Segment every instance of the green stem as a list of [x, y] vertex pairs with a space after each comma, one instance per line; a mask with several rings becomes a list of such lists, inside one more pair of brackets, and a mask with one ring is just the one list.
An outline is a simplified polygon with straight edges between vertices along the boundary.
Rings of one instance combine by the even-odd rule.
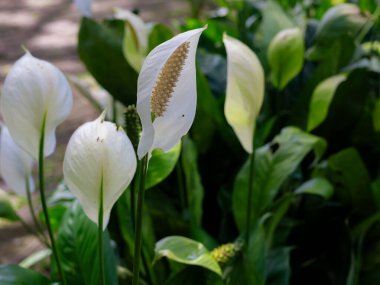
[[26, 187], [27, 199], [29, 210], [34, 224], [36, 229], [36, 232], [33, 231], [36, 236], [42, 243], [48, 247], [50, 247], [50, 246], [44, 234], [44, 232], [41, 226], [36, 217], [33, 205], [30, 189], [29, 180], [29, 175], [25, 175], [25, 183]]
[[99, 263], [100, 269], [99, 267], [100, 273], [100, 285], [105, 285], [104, 262], [104, 257], [103, 236], [103, 187], [103, 174], [101, 177], [101, 184], [99, 198], [100, 203], [99, 207], [98, 222], [98, 243]]
[[112, 99], [112, 120], [115, 124], [116, 123], [117, 117], [117, 108], [116, 103], [117, 103], [115, 99], [113, 97]]
[[56, 261], [59, 274], [62, 281], [64, 285], [67, 285], [66, 280], [62, 268], [58, 251], [57, 250], [53, 233], [50, 222], [46, 200], [45, 194], [44, 171], [44, 148], [45, 134], [46, 116], [45, 112], [43, 119], [41, 130], [41, 135], [39, 145], [39, 161], [38, 165], [39, 171], [39, 178], [40, 190], [41, 202], [46, 225], [51, 243], [53, 254]]
[[133, 278], [132, 285], [139, 285], [139, 267], [141, 251], [142, 235], [142, 225], [143, 209], [145, 190], [145, 177], [148, 163], [148, 159], [147, 155], [143, 157], [141, 162], [140, 173], [140, 179], [138, 196], [137, 203], [137, 214], [136, 218], [135, 237], [135, 248], [134, 252], [133, 271]]
[[246, 221], [246, 244], [248, 247], [249, 243], [250, 236], [251, 216], [252, 208], [253, 188], [253, 179], [254, 169], [255, 151], [253, 146], [252, 152], [249, 157], [250, 161], [249, 171], [248, 190], [247, 204]]

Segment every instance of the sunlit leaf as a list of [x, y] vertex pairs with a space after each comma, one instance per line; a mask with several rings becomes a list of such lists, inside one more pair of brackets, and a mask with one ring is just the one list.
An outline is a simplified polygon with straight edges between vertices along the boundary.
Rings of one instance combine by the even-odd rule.
[[187, 238], [179, 236], [171, 236], [160, 240], [156, 244], [155, 250], [156, 254], [156, 259], [158, 258], [165, 257], [174, 261], [185, 264], [192, 265], [200, 266], [212, 271], [219, 275], [222, 275], [221, 269], [218, 264], [215, 260], [210, 254], [203, 244]]
[[271, 78], [272, 82], [278, 89], [282, 90], [288, 83], [291, 80], [302, 70], [304, 59], [304, 41], [302, 31], [298, 28], [293, 28], [289, 29], [285, 29], [278, 33], [272, 40], [268, 49], [268, 61], [271, 68]]
[[311, 99], [309, 112], [308, 119], [308, 128], [307, 126], [308, 132], [312, 130], [322, 123], [327, 116], [330, 104], [332, 101], [336, 90], [342, 82], [346, 80], [347, 76], [343, 74], [339, 74], [331, 77], [323, 81], [316, 87], [314, 91]]

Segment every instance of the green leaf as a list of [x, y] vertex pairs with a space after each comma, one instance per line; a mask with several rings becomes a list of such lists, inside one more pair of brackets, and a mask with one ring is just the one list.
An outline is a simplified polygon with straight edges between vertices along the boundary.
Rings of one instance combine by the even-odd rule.
[[157, 149], [152, 152], [152, 156], [149, 161], [149, 165], [147, 174], [145, 180], [145, 189], [148, 189], [156, 185], [165, 179], [173, 170], [178, 160], [181, 150], [181, 143], [179, 143], [169, 151], [165, 153], [163, 150]]
[[122, 45], [124, 26], [124, 22], [120, 20], [109, 20], [107, 25], [98, 23], [90, 18], [83, 17], [81, 23], [78, 39], [78, 50], [80, 58], [83, 62], [88, 70], [102, 87], [108, 91], [114, 98], [126, 105], [134, 104], [136, 100], [137, 84], [137, 74], [131, 66], [127, 62], [124, 57], [122, 49]]
[[333, 46], [340, 38], [348, 38], [353, 39], [363, 27], [368, 19], [355, 4], [344, 4], [336, 5], [329, 9], [324, 15], [318, 27], [315, 38], [315, 45], [307, 51], [308, 58], [312, 60], [317, 60], [324, 57], [327, 50]]
[[299, 188], [295, 190], [295, 194], [312, 194], [320, 196], [326, 199], [330, 199], [332, 196], [334, 192], [334, 188], [332, 184], [326, 179], [322, 177], [316, 177], [303, 183]]
[[153, 27], [149, 35], [149, 48], [148, 53], [152, 50], [157, 46], [162, 43], [172, 38], [173, 36], [173, 32], [166, 26], [162, 24], [158, 23], [153, 26]]
[[204, 74], [197, 68], [197, 108], [195, 118], [191, 130], [191, 136], [200, 152], [203, 153], [208, 150], [212, 143], [212, 140], [215, 133], [217, 127], [223, 124], [222, 112], [220, 110], [216, 100], [213, 96], [206, 78]]
[[[76, 284], [91, 285], [98, 284], [99, 280], [98, 233], [97, 225], [92, 222], [85, 214], [77, 201], [66, 213], [64, 217], [58, 234], [57, 247], [60, 253], [63, 270], [67, 280], [68, 284]], [[103, 238], [105, 274], [106, 284], [113, 285], [118, 283], [116, 269], [117, 265], [115, 256], [107, 232]]]
[[193, 284], [202, 285], [222, 285], [224, 284], [221, 277], [201, 267], [193, 266], [188, 266], [171, 276], [167, 282], [165, 282], [165, 285], [179, 285], [177, 284], [186, 285], [195, 285]]
[[[272, 142], [260, 148], [255, 151], [255, 158], [253, 180], [253, 193], [251, 219], [252, 223], [258, 220], [261, 215], [270, 206], [284, 181], [293, 173], [306, 155], [313, 150], [317, 160], [321, 157], [326, 147], [326, 142], [322, 139], [304, 132], [299, 129], [292, 127], [288, 127], [283, 129], [279, 135], [275, 137]], [[248, 159], [239, 172], [235, 180], [233, 194], [233, 211], [236, 223], [240, 231], [244, 230], [246, 218], [248, 190], [249, 168], [249, 161]], [[272, 146], [276, 147], [275, 151]]]
[[0, 284], [3, 285], [47, 285], [51, 283], [46, 277], [41, 274], [28, 269], [23, 268], [16, 265], [0, 265]]
[[268, 53], [268, 61], [272, 72], [271, 79], [274, 86], [281, 90], [302, 70], [304, 59], [304, 41], [302, 31], [298, 28], [293, 28], [289, 29], [285, 29], [278, 33], [272, 40], [269, 46]]
[[266, 54], [268, 50], [269, 45], [275, 35], [282, 30], [288, 28], [294, 27], [294, 23], [291, 19], [277, 2], [272, 0], [268, 0], [270, 1], [265, 1], [264, 6], [261, 11], [262, 13], [262, 21], [255, 39], [256, 42], [260, 48], [259, 56], [265, 68], [267, 55]]
[[215, 260], [211, 255], [204, 245], [198, 242], [184, 237], [178, 236], [171, 236], [160, 240], [156, 244], [155, 250], [156, 254], [156, 259], [163, 257], [165, 257], [171, 260], [184, 264], [200, 266], [212, 271], [221, 276], [221, 269], [218, 264]]
[[198, 171], [198, 167], [197, 160], [198, 156], [196, 147], [192, 140], [186, 135], [183, 139], [182, 164], [183, 169], [185, 176], [185, 186], [187, 190], [187, 197], [189, 206], [191, 223], [193, 228], [201, 228], [201, 223], [203, 210], [202, 209], [202, 204], [204, 193], [203, 185], [202, 184], [200, 175]]
[[328, 78], [318, 84], [313, 93], [311, 99], [308, 120], [308, 124], [307, 129], [309, 132], [321, 124], [327, 116], [329, 107], [332, 101], [337, 88], [342, 82], [346, 80], [347, 76], [343, 74], [339, 74]]
[[375, 207], [370, 186], [370, 177], [365, 165], [357, 150], [353, 148], [347, 148], [332, 156], [328, 160], [329, 176], [329, 180], [332, 181], [335, 186], [336, 192], [341, 201], [352, 208], [354, 213], [359, 215], [366, 216], [374, 211]]
[[9, 201], [8, 201], [3, 198], [1, 198], [0, 201], [0, 218], [3, 218], [12, 221], [17, 221], [20, 219], [18, 215], [12, 206]]

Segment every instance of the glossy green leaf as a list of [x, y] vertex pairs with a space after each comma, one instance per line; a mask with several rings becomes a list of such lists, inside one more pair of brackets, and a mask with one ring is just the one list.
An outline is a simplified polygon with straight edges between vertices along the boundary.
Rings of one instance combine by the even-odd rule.
[[308, 124], [307, 128], [309, 132], [321, 124], [327, 116], [330, 104], [332, 101], [335, 93], [337, 89], [342, 82], [346, 80], [347, 76], [343, 74], [339, 74], [326, 79], [317, 85], [314, 91], [311, 99], [309, 112], [308, 119]]
[[[261, 214], [270, 206], [284, 181], [293, 173], [306, 155], [312, 151], [314, 152], [316, 159], [321, 157], [326, 147], [326, 142], [322, 139], [304, 132], [294, 127], [288, 127], [283, 129], [279, 135], [275, 137], [272, 142], [260, 148], [255, 151], [255, 161], [253, 179], [253, 193], [251, 219], [252, 223], [258, 220]], [[247, 206], [248, 188], [249, 160], [248, 159], [239, 172], [235, 180], [233, 194], [233, 211], [236, 223], [240, 230], [244, 230], [245, 226]]]
[[122, 45], [124, 26], [124, 22], [120, 20], [111, 20], [104, 24], [100, 24], [90, 18], [83, 17], [81, 23], [78, 39], [78, 50], [80, 58], [83, 62], [88, 70], [102, 87], [108, 91], [114, 98], [126, 105], [134, 104], [136, 102], [137, 82], [137, 74], [131, 66], [127, 62], [124, 57], [122, 49]]
[[269, 46], [267, 55], [270, 68], [271, 68], [271, 79], [274, 86], [281, 90], [302, 70], [304, 59], [304, 41], [302, 31], [298, 28], [292, 28], [288, 29], [285, 29], [279, 32], [272, 40]]
[[[57, 247], [60, 253], [61, 261], [62, 265], [68, 284], [78, 284], [89, 285], [98, 284], [99, 280], [98, 234], [98, 228], [84, 213], [78, 202], [74, 202], [72, 206], [66, 213], [64, 217], [58, 234]], [[118, 284], [116, 270], [116, 259], [107, 232], [103, 238], [105, 274], [106, 284], [112, 285]]]
[[20, 267], [16, 265], [0, 265], [0, 284], [3, 285], [47, 285], [51, 283], [46, 277], [41, 274], [25, 268]]
[[312, 60], [318, 60], [324, 57], [327, 50], [343, 37], [353, 39], [359, 32], [367, 21], [368, 19], [360, 10], [356, 5], [347, 3], [334, 6], [325, 13], [318, 27], [315, 37], [315, 45], [308, 50], [308, 58]]
[[156, 254], [156, 259], [163, 257], [165, 257], [171, 260], [184, 264], [200, 266], [214, 272], [219, 275], [222, 275], [221, 269], [218, 264], [215, 260], [211, 255], [204, 245], [198, 242], [184, 237], [178, 236], [171, 236], [160, 240], [156, 244], [155, 250]]
[[5, 198], [0, 198], [0, 218], [3, 218], [12, 221], [18, 221], [19, 219], [19, 217], [15, 210], [12, 206], [9, 201], [5, 200]]
[[264, 66], [265, 66], [266, 54], [268, 50], [269, 45], [274, 36], [279, 32], [284, 29], [294, 27], [294, 23], [289, 16], [276, 1], [270, 0], [265, 2], [263, 8], [261, 9], [262, 17], [262, 21], [257, 34], [255, 41], [259, 46], [261, 51], [260, 51], [259, 55], [262, 60]]
[[152, 152], [152, 156], [149, 161], [149, 165], [147, 174], [145, 179], [145, 189], [148, 189], [156, 185], [165, 179], [173, 170], [178, 160], [181, 150], [181, 143], [176, 145], [176, 146], [166, 153], [160, 149], [157, 149]]
[[320, 196], [326, 199], [330, 199], [334, 193], [334, 188], [332, 184], [326, 179], [322, 177], [316, 177], [312, 179], [305, 182], [298, 188], [295, 191], [296, 194], [312, 194]]

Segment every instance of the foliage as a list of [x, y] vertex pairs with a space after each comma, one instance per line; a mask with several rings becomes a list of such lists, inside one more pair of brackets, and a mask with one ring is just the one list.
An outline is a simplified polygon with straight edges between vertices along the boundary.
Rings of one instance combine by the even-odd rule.
[[[379, 8], [374, 0], [358, 1], [348, 4], [336, 4], [344, 1], [302, 1], [298, 0], [242, 1], [217, 0], [209, 6], [198, 1], [190, 1], [194, 18], [187, 18], [176, 30], [163, 24], [154, 24], [149, 35], [149, 50], [170, 38], [175, 33], [208, 25], [200, 40], [197, 55], [197, 111], [194, 123], [188, 135], [169, 152], [153, 151], [146, 178], [146, 202], [144, 217], [141, 284], [270, 285], [308, 284], [343, 285], [380, 285], [380, 95], [379, 91], [380, 57], [378, 46], [380, 39]], [[248, 157], [223, 113], [226, 95], [227, 57], [223, 44], [223, 32], [239, 40], [256, 53], [264, 69], [265, 81], [264, 103], [256, 122], [253, 155]], [[100, 22], [84, 17], [81, 22], [78, 40], [78, 53], [89, 72], [112, 97], [127, 106], [136, 102], [137, 74], [123, 56], [124, 22], [119, 19], [110, 19]], [[54, 227], [69, 284], [97, 284], [96, 225], [89, 221], [77, 203], [69, 199], [51, 205], [52, 216], [64, 217]], [[134, 243], [133, 199], [140, 177], [135, 177], [134, 181], [118, 201], [111, 215], [107, 234], [104, 239], [107, 284], [130, 284]], [[40, 274], [12, 265], [1, 265], [0, 270], [0, 284], [24, 284], [28, 278], [34, 284], [48, 284], [48, 280]], [[0, 201], [0, 216], [17, 221], [18, 217], [8, 202]], [[224, 243], [234, 248], [220, 260], [211, 252], [223, 248]], [[285, 29], [296, 31], [296, 39], [289, 44], [280, 34]], [[247, 213], [249, 184], [252, 173], [252, 210]], [[246, 218], [250, 221], [247, 233]], [[249, 163], [253, 156], [253, 168]], [[215, 13], [206, 10], [215, 8]], [[52, 271], [57, 273], [53, 263]]]

